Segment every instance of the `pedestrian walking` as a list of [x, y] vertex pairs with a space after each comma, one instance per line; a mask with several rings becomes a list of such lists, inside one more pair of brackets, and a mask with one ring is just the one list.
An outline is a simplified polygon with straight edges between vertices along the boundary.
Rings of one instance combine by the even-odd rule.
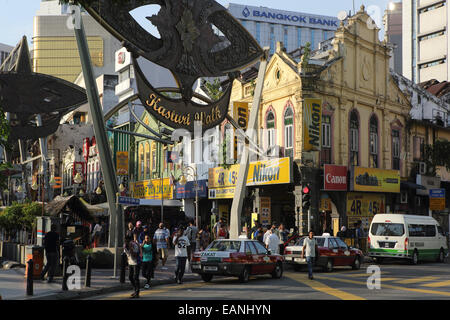
[[93, 229], [92, 234], [92, 240], [94, 248], [96, 248], [98, 247], [101, 234], [102, 230], [102, 226], [100, 225], [98, 221], [96, 221], [96, 223]]
[[205, 225], [200, 231], [199, 233], [200, 237], [200, 250], [205, 250], [208, 246], [210, 242], [211, 235], [210, 234], [209, 229], [207, 225]]
[[149, 289], [153, 270], [153, 245], [151, 241], [150, 235], [146, 234], [143, 241], [141, 246], [142, 260], [142, 274], [145, 279], [146, 277], [146, 283], [144, 286], [145, 289]]
[[128, 238], [133, 239], [133, 234], [134, 226], [132, 222], [129, 222], [128, 224], [128, 228], [125, 234], [125, 237], [130, 237]]
[[184, 232], [184, 235], [188, 238], [190, 245], [188, 248], [188, 256], [189, 266], [193, 255], [196, 250], [196, 242], [198, 234], [198, 228], [194, 225], [194, 221], [190, 219], [189, 224], [189, 225]]
[[51, 231], [47, 232], [44, 237], [43, 241], [47, 262], [40, 276], [41, 280], [44, 280], [45, 275], [48, 273], [48, 283], [53, 282], [53, 279], [58, 262], [58, 256], [60, 243], [60, 239], [59, 235], [56, 231], [56, 225], [51, 225]]
[[279, 249], [279, 253], [283, 255], [284, 253], [284, 245], [288, 239], [288, 232], [285, 228], [284, 224], [283, 223], [279, 225], [278, 231], [278, 235], [280, 240]]
[[154, 244], [157, 248], [159, 259], [163, 260], [162, 261], [162, 270], [168, 270], [165, 266], [168, 256], [168, 249], [170, 233], [169, 232], [164, 226], [164, 223], [160, 223], [158, 229], [156, 230], [153, 238]]
[[148, 226], [147, 225], [143, 227], [143, 231], [139, 234], [138, 239], [139, 244], [141, 244], [141, 246], [144, 241], [146, 236], [151, 234], [150, 233]]
[[255, 239], [263, 243], [264, 233], [263, 227], [261, 226], [260, 226], [257, 231], [256, 231], [254, 235], [254, 239]]
[[270, 229], [269, 231], [269, 235], [266, 239], [265, 244], [267, 249], [271, 251], [272, 254], [279, 254], [279, 246], [280, 240], [276, 233], [274, 229]]
[[124, 252], [126, 253], [128, 262], [129, 270], [129, 279], [132, 285], [133, 285], [134, 291], [131, 295], [132, 298], [139, 298], [140, 285], [139, 281], [140, 267], [140, 259], [141, 251], [137, 241], [136, 235], [133, 240], [129, 237], [125, 237]]
[[182, 279], [185, 271], [186, 265], [186, 261], [188, 257], [188, 248], [190, 245], [189, 239], [183, 233], [183, 229], [184, 228], [180, 227], [177, 234], [173, 240], [173, 243], [175, 247], [175, 253], [176, 263], [175, 278], [178, 284], [182, 284]]
[[304, 243], [302, 249], [302, 253], [301, 258], [304, 258], [306, 255], [306, 260], [308, 267], [308, 271], [309, 279], [313, 281], [313, 267], [315, 262], [316, 256], [316, 251], [318, 254], [318, 248], [317, 243], [314, 237], [314, 232], [310, 230], [308, 237], [304, 238]]

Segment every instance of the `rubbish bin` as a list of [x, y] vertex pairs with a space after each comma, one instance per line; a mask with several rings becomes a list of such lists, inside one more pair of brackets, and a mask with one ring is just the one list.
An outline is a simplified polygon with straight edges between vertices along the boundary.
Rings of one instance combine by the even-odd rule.
[[[39, 279], [41, 273], [43, 269], [44, 259], [44, 248], [40, 246], [33, 245], [30, 245], [26, 246], [26, 261], [32, 259], [34, 268], [33, 273], [33, 279]], [[27, 264], [25, 275], [25, 277], [27, 277], [29, 270], [28, 271], [28, 266]]]

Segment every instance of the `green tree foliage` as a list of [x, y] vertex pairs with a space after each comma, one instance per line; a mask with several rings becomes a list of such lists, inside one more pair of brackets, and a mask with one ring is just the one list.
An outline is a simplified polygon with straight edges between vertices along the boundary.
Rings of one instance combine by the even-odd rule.
[[36, 226], [36, 217], [42, 215], [42, 205], [35, 202], [22, 204], [15, 202], [10, 206], [8, 207], [0, 213], [0, 228], [4, 228], [8, 232], [10, 233], [16, 230], [25, 229], [30, 232], [33, 231]]
[[222, 97], [223, 93], [223, 92], [221, 89], [221, 85], [219, 81], [220, 80], [216, 78], [215, 80], [214, 78], [214, 82], [206, 81], [205, 80], [204, 85], [206, 89], [206, 93], [213, 101], [217, 101], [218, 100]]
[[446, 168], [446, 170], [450, 171], [450, 141], [444, 140], [436, 140], [433, 145], [425, 145], [425, 160], [427, 167], [431, 168], [433, 176], [436, 172], [436, 167], [441, 166]]

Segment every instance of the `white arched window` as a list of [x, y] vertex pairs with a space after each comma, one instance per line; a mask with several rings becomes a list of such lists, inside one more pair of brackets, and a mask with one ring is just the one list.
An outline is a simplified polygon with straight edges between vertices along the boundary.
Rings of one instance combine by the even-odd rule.
[[267, 146], [268, 149], [275, 146], [276, 142], [275, 141], [275, 116], [273, 112], [271, 110], [267, 115], [266, 120], [267, 138], [266, 136]]
[[284, 138], [285, 156], [293, 156], [293, 136], [294, 138], [293, 131], [294, 115], [291, 107], [288, 107], [285, 112], [284, 117]]

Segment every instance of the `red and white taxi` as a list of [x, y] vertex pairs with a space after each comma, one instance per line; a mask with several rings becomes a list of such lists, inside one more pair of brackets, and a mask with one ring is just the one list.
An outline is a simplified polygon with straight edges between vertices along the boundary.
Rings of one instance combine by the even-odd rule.
[[241, 282], [247, 282], [250, 275], [271, 274], [273, 278], [281, 278], [283, 271], [283, 256], [278, 254], [273, 254], [265, 248], [261, 242], [255, 240], [243, 239], [232, 240], [226, 239], [214, 240], [204, 251], [199, 252], [195, 252], [191, 263], [192, 271], [199, 274], [205, 282], [210, 282], [214, 275], [227, 276], [237, 276]]
[[[319, 256], [314, 265], [323, 267], [325, 271], [330, 272], [332, 271], [334, 266], [351, 266], [354, 270], [359, 269], [363, 260], [363, 255], [362, 251], [356, 248], [348, 247], [344, 241], [337, 237], [333, 237], [328, 234], [324, 234], [321, 236], [315, 236], [319, 251]], [[285, 258], [285, 262], [289, 264], [293, 264], [295, 269], [299, 270], [302, 265], [306, 265], [306, 259], [301, 257], [303, 242], [306, 237], [302, 237], [298, 241], [296, 245], [286, 247], [284, 256]]]

